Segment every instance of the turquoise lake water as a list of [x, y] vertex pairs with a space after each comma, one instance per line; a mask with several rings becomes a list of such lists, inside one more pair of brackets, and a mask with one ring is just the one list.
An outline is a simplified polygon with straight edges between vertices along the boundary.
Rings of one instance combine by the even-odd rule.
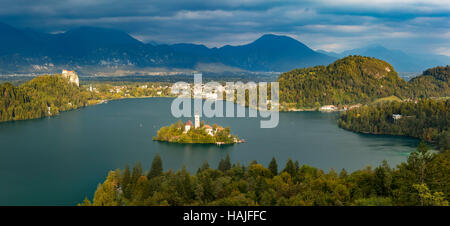
[[171, 98], [147, 98], [143, 99], [125, 99], [62, 113], [57, 117], [15, 122], [0, 123], [0, 200], [0, 205], [74, 205], [82, 201], [86, 195], [91, 198], [98, 184], [104, 181], [109, 169], [124, 168], [125, 164], [132, 165], [139, 160], [147, 170], [155, 154], [159, 153], [163, 160], [164, 169], [180, 169], [184, 164], [189, 171], [194, 172], [207, 160], [212, 167], [217, 167], [218, 162], [228, 154], [233, 162], [244, 164], [254, 160], [267, 166], [272, 157], [276, 157], [280, 169], [288, 158], [326, 170], [333, 168], [337, 170], [344, 168], [349, 171], [360, 169], [368, 165], [378, 166], [385, 158], [392, 167], [405, 160], [418, 143], [416, 139], [401, 137], [365, 135], [346, 131], [337, 126], [338, 113], [302, 112], [289, 112], [281, 113], [278, 127], [271, 129], [260, 129], [260, 118], [218, 118], [204, 119], [208, 122], [230, 127], [233, 133], [245, 139], [247, 143], [218, 147], [214, 145], [189, 145], [160, 143], [151, 140], [159, 128], [177, 121], [170, 113]]

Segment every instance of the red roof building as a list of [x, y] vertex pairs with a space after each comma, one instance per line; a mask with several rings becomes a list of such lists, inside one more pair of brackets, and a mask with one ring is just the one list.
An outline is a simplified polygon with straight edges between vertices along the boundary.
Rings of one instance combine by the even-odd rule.
[[220, 126], [216, 128], [217, 131], [221, 131], [225, 129], [224, 128]]

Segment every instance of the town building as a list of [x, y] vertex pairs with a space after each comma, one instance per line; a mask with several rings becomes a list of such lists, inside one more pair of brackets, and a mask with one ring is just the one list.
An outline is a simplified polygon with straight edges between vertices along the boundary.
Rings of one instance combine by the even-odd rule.
[[192, 125], [192, 124], [191, 120], [187, 120], [189, 121], [185, 124], [185, 131], [184, 132], [186, 133], [191, 129]]
[[211, 126], [209, 125], [204, 125], [203, 128], [208, 134], [209, 135], [213, 136], [214, 134], [213, 135], [213, 130]]
[[392, 117], [394, 120], [398, 120], [402, 118], [402, 115], [400, 114], [393, 114]]
[[215, 133], [220, 132], [218, 131], [222, 131], [225, 129], [223, 127], [219, 126], [218, 126], [215, 131]]
[[333, 111], [337, 110], [337, 107], [333, 105], [325, 105], [324, 107], [323, 105], [320, 109], [320, 111]]

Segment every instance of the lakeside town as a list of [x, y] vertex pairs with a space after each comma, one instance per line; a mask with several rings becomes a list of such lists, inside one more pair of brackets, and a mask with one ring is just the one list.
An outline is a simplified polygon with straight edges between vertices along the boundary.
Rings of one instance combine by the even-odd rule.
[[[256, 88], [243, 83], [234, 84], [232, 88], [225, 85], [217, 85], [212, 87], [207, 84], [201, 84], [197, 86], [187, 83], [177, 83], [173, 84], [169, 83], [149, 82], [131, 82], [127, 84], [116, 85], [112, 82], [97, 82], [80, 85], [78, 74], [74, 71], [64, 70], [60, 73], [71, 82], [84, 89], [99, 96], [100, 100], [95, 103], [104, 103], [110, 100], [125, 98], [159, 97], [177, 97], [171, 90], [180, 90], [178, 97], [186, 98], [198, 97], [207, 100], [211, 100], [215, 101], [220, 100], [226, 100], [227, 95], [234, 95], [236, 89], [246, 89], [250, 90]], [[319, 107], [309, 108], [297, 108], [289, 105], [289, 103], [275, 103], [270, 100], [266, 100], [266, 105], [273, 106], [280, 105], [279, 111], [308, 111], [331, 112], [335, 112], [351, 110], [363, 106], [362, 104], [342, 105], [324, 105]], [[417, 104], [418, 100], [409, 98], [402, 100], [394, 96], [392, 97], [381, 98], [373, 102], [375, 103], [391, 101], [413, 102]], [[240, 103], [241, 105], [245, 105], [245, 103]], [[208, 89], [208, 93], [204, 91]], [[398, 119], [399, 115], [395, 117]]]

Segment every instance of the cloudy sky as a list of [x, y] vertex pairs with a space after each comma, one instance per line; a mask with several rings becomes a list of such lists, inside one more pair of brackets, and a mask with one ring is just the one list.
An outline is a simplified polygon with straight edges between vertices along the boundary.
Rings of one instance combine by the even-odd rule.
[[310, 0], [157, 0], [0, 0], [0, 21], [21, 28], [29, 27], [48, 32], [61, 32], [80, 26], [93, 26], [108, 27], [123, 30], [140, 40], [145, 42], [152, 41], [163, 43], [172, 43], [187, 42], [204, 44], [210, 47], [219, 47], [228, 44], [236, 45], [250, 42], [266, 33], [282, 34], [291, 36], [313, 48], [339, 52], [345, 50], [362, 47], [369, 44], [381, 44], [389, 48], [412, 52], [436, 53], [450, 56], [450, 0], [444, 0]]

